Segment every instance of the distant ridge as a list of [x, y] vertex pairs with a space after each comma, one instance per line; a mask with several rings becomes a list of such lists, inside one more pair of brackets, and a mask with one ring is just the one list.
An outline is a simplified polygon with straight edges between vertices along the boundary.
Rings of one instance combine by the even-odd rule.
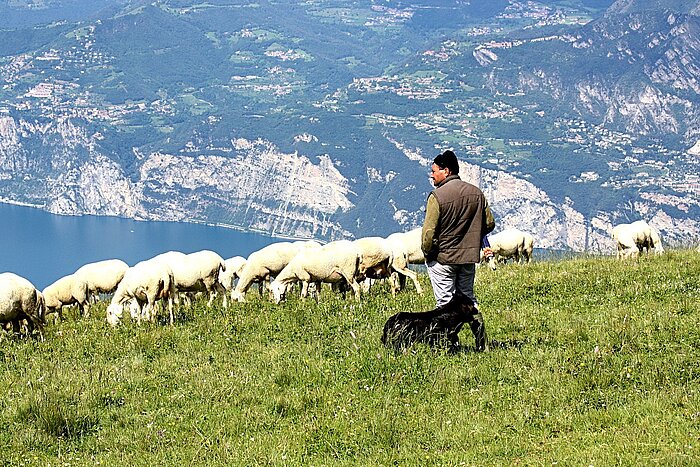
[[[549, 0], [542, 2], [494, 0], [388, 0], [258, 1], [222, 0], [114, 1], [107, 10], [88, 0], [14, 0], [0, 4], [28, 19], [39, 8], [51, 24], [31, 26], [0, 18], [0, 198], [62, 214], [83, 214], [215, 224], [282, 237], [332, 239], [389, 234], [421, 225], [426, 194], [432, 189], [425, 172], [436, 153], [450, 147], [459, 155], [464, 177], [485, 189], [498, 220], [498, 230], [513, 227], [538, 235], [538, 248], [584, 251], [609, 251], [612, 225], [643, 219], [662, 232], [667, 242], [690, 242], [700, 236], [700, 179], [696, 152], [700, 134], [700, 26], [696, 2], [614, 2], [610, 0]], [[69, 9], [79, 20], [66, 20]]]
[[653, 11], [661, 11], [665, 10], [692, 15], [700, 15], [700, 2], [697, 0], [617, 0], [614, 4], [610, 6], [606, 13], [607, 15], [616, 14], [626, 14], [652, 10]]

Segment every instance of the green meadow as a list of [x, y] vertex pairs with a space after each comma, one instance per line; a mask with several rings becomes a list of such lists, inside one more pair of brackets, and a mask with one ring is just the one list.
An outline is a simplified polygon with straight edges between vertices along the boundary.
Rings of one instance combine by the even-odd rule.
[[474, 341], [467, 328], [460, 335], [464, 350], [454, 354], [420, 345], [400, 354], [386, 349], [379, 343], [385, 320], [397, 311], [423, 311], [435, 305], [426, 275], [419, 277], [427, 291], [420, 297], [411, 284], [393, 299], [386, 284], [379, 283], [357, 303], [324, 289], [319, 303], [293, 297], [279, 306], [251, 291], [246, 303], [208, 309], [203, 301], [177, 311], [175, 326], [168, 326], [164, 314], [157, 323], [137, 325], [127, 318], [115, 329], [104, 321], [105, 303], [94, 306], [89, 319], [67, 310], [63, 322], [47, 324], [45, 341], [0, 334], [0, 464], [5, 465], [144, 465], [340, 466], [347, 465], [453, 466], [466, 465], [700, 465], [700, 252], [673, 250], [662, 256], [622, 262], [610, 257], [590, 257], [505, 266], [496, 271], [480, 268], [477, 275], [477, 291], [492, 347], [486, 354], [469, 351]]

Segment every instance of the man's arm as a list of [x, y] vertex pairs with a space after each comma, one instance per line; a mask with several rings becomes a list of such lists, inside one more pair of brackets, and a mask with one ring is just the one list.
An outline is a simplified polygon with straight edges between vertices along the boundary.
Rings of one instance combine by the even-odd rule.
[[440, 209], [439, 204], [435, 196], [431, 193], [428, 198], [427, 203], [425, 220], [422, 229], [421, 248], [426, 259], [429, 257], [434, 245], [434, 240], [435, 232], [437, 228], [440, 214]]

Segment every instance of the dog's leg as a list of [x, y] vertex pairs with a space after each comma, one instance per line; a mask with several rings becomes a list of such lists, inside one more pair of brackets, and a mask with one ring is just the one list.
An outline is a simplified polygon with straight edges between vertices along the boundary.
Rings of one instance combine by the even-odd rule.
[[489, 350], [483, 317], [478, 309], [474, 308], [475, 313], [471, 317], [469, 324], [475, 339], [475, 349], [480, 352]]

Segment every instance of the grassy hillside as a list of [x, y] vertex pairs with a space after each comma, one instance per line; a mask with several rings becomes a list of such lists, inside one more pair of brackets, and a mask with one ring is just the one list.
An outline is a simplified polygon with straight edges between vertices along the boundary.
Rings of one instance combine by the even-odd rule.
[[[320, 304], [295, 300], [279, 306], [257, 298], [228, 310], [207, 310], [200, 304], [180, 312], [176, 326], [124, 324], [113, 330], [103, 321], [104, 304], [88, 320], [71, 315], [62, 323], [48, 326], [46, 342], [5, 337], [0, 339], [0, 456], [7, 465], [473, 465], [594, 465], [691, 464], [700, 462], [700, 355], [699, 296], [700, 253], [674, 251], [665, 256], [622, 263], [610, 258], [586, 258], [478, 271], [478, 291], [491, 339], [501, 343], [488, 353], [463, 352], [453, 356], [420, 347], [401, 355], [383, 349], [379, 340], [385, 319], [396, 311], [431, 309], [433, 301], [430, 295], [417, 296], [412, 288], [393, 299], [385, 288], [378, 287], [359, 304], [326, 295]], [[462, 344], [474, 344], [468, 330], [462, 333]], [[427, 276], [420, 277], [430, 291]]]

